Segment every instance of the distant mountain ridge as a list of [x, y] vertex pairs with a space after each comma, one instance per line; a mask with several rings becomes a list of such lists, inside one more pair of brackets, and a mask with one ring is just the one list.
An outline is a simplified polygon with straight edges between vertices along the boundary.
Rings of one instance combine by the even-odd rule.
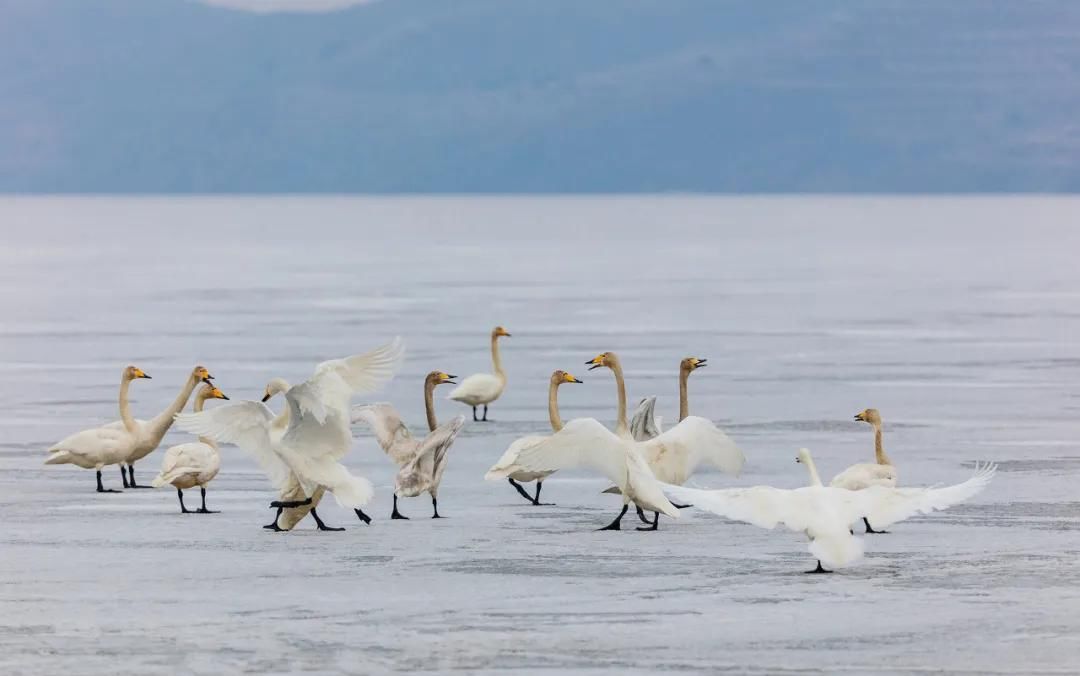
[[384, 0], [327, 13], [267, 14], [237, 11], [184, 0], [0, 0], [0, 192], [491, 192], [1074, 192], [1080, 188], [1080, 4], [1069, 0], [834, 0], [761, 2], [714, 0], [534, 0]]

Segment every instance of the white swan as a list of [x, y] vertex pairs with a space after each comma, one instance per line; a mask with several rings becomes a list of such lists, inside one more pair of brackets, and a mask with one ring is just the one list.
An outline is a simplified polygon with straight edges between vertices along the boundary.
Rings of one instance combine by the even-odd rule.
[[128, 392], [131, 381], [135, 379], [147, 379], [151, 377], [135, 366], [128, 366], [123, 370], [119, 394], [119, 411], [123, 425], [118, 429], [110, 425], [86, 430], [70, 435], [48, 449], [49, 456], [45, 461], [46, 465], [61, 464], [73, 464], [82, 468], [96, 470], [97, 484], [97, 493], [111, 493], [122, 492], [115, 489], [103, 489], [101, 469], [105, 466], [122, 463], [139, 443], [139, 428], [130, 411]]
[[[517, 460], [521, 450], [549, 437], [542, 435], [533, 435], [516, 439], [507, 450], [485, 475], [486, 480], [508, 479], [510, 484], [527, 500], [535, 506], [544, 505], [538, 501], [543, 480], [553, 473], [552, 471], [531, 471], [517, 467]], [[555, 370], [549, 380], [548, 399], [549, 421], [553, 432], [559, 432], [563, 427], [558, 407], [558, 387], [564, 383], [581, 383], [582, 381], [562, 370]], [[536, 481], [535, 496], [530, 496], [518, 482], [528, 482]]]
[[[182, 513], [215, 513], [206, 508], [206, 485], [218, 474], [220, 467], [220, 456], [217, 445], [213, 440], [200, 436], [198, 441], [171, 446], [164, 454], [161, 471], [152, 481], [152, 487], [157, 488], [170, 483], [176, 488]], [[229, 400], [216, 386], [205, 385], [195, 395], [194, 412], [202, 411], [206, 400], [211, 398]], [[189, 510], [185, 507], [183, 499], [183, 489], [189, 489], [199, 485], [201, 494], [201, 507], [196, 510]]]
[[977, 466], [974, 475], [965, 482], [941, 488], [895, 488], [872, 486], [859, 491], [823, 486], [809, 451], [802, 448], [796, 460], [806, 465], [810, 476], [810, 486], [790, 490], [765, 486], [711, 491], [672, 485], [663, 486], [667, 492], [679, 498], [691, 501], [699, 507], [730, 519], [769, 529], [781, 524], [792, 531], [806, 533], [810, 539], [809, 551], [819, 561], [813, 573], [826, 573], [834, 569], [848, 566], [863, 556], [863, 543], [850, 529], [852, 524], [867, 515], [876, 523], [884, 527], [916, 515], [941, 510], [970, 498], [986, 487], [994, 476], [996, 465]]
[[[196, 366], [192, 370], [173, 402], [160, 413], [150, 420], [135, 419], [137, 442], [121, 466], [124, 488], [140, 489], [151, 487], [137, 485], [134, 476], [134, 463], [148, 455], [158, 447], [173, 423], [174, 416], [183, 410], [196, 386], [200, 383], [211, 384], [212, 376], [204, 366]], [[105, 426], [114, 429], [125, 429], [125, 422], [116, 421]], [[124, 475], [124, 464], [127, 464], [127, 475]]]
[[[630, 426], [633, 437], [639, 441], [645, 441], [655, 437], [662, 433], [662, 418], [655, 415], [655, 407], [656, 397], [652, 396], [641, 400], [631, 420]], [[680, 361], [679, 384], [680, 406], [680, 421], [689, 416], [688, 395], [688, 378], [691, 373], [699, 368], [707, 367], [707, 358], [687, 357]]]
[[[488, 405], [500, 397], [505, 387], [507, 378], [502, 366], [498, 342], [498, 338], [512, 336], [501, 326], [497, 326], [492, 330], [490, 340], [494, 374], [476, 374], [469, 376], [462, 381], [460, 385], [450, 392], [448, 399], [464, 403], [472, 407], [473, 421], [487, 421], [487, 415]], [[484, 406], [483, 417], [478, 420], [476, 408], [480, 405]]]
[[[730, 474], [739, 475], [745, 463], [745, 455], [726, 434], [705, 418], [686, 415], [672, 429], [646, 441], [640, 441], [639, 451], [658, 480], [665, 483], [682, 485], [702, 463], [710, 464]], [[617, 355], [607, 351], [589, 362], [590, 370], [604, 366], [612, 369], [618, 384], [619, 412], [622, 428], [626, 429], [625, 416], [626, 408], [622, 369]], [[649, 530], [657, 530], [659, 513], [655, 513]], [[640, 503], [637, 508], [639, 518], [646, 523], [651, 523], [646, 519]], [[603, 492], [616, 493], [620, 491], [619, 486], [614, 486]], [[677, 509], [690, 505], [676, 505]], [[688, 412], [684, 405], [681, 412]]]
[[390, 403], [382, 403], [353, 407], [352, 422], [363, 421], [371, 427], [380, 446], [400, 468], [395, 480], [392, 519], [409, 519], [399, 512], [397, 502], [399, 497], [415, 497], [426, 491], [431, 496], [433, 508], [433, 518], [443, 518], [438, 514], [437, 494], [446, 465], [450, 447], [466, 421], [462, 414], [442, 425], [438, 425], [434, 410], [433, 395], [434, 388], [440, 384], [454, 384], [452, 375], [439, 371], [431, 371], [424, 379], [424, 400], [429, 433], [423, 440], [414, 438], [398, 412]]
[[300, 485], [304, 500], [278, 500], [271, 503], [272, 508], [289, 508], [312, 504], [315, 493], [321, 487], [332, 493], [339, 504], [352, 510], [366, 524], [371, 520], [360, 508], [372, 499], [373, 490], [369, 480], [354, 475], [339, 462], [352, 446], [349, 401], [355, 394], [372, 391], [392, 378], [401, 362], [404, 349], [399, 338], [391, 343], [368, 353], [320, 363], [309, 381], [291, 387], [284, 393], [289, 409], [288, 425], [280, 437], [272, 434], [273, 413], [264, 403], [246, 401], [195, 414], [179, 414], [176, 422], [181, 429], [226, 443], [233, 443], [255, 455], [279, 491], [286, 489], [293, 474]]
[[[895, 487], [897, 483], [897, 473], [894, 465], [883, 449], [881, 421], [879, 412], [875, 409], [867, 409], [854, 416], [855, 420], [870, 423], [875, 431], [875, 463], [861, 463], [850, 466], [831, 480], [830, 486], [852, 490], [860, 490], [873, 486]], [[866, 533], [875, 534], [886, 532], [874, 529], [867, 518], [863, 518]]]

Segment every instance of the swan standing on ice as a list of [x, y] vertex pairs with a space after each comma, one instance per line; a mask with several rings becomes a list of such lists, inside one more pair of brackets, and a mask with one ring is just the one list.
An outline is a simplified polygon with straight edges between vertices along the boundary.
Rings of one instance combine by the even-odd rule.
[[184, 430], [211, 438], [223, 443], [233, 443], [255, 455], [279, 491], [287, 489], [292, 474], [299, 483], [304, 499], [276, 500], [269, 506], [285, 509], [313, 504], [315, 494], [320, 487], [332, 493], [339, 504], [354, 511], [360, 520], [370, 524], [370, 518], [360, 509], [372, 499], [373, 488], [367, 479], [354, 475], [339, 461], [352, 447], [349, 403], [354, 395], [373, 391], [392, 378], [400, 364], [404, 350], [400, 339], [367, 353], [321, 363], [308, 381], [291, 387], [284, 393], [289, 410], [288, 426], [280, 437], [272, 434], [273, 412], [262, 402], [241, 402], [194, 414], [179, 414], [176, 423]]
[[353, 407], [352, 422], [362, 421], [371, 427], [380, 446], [400, 468], [395, 480], [392, 519], [409, 519], [399, 512], [397, 502], [399, 497], [415, 497], [426, 491], [431, 496], [433, 508], [433, 518], [443, 518], [438, 514], [437, 493], [446, 465], [450, 447], [466, 421], [462, 414], [442, 425], [438, 425], [434, 409], [433, 396], [434, 388], [441, 384], [457, 384], [452, 381], [455, 376], [439, 371], [433, 371], [426, 375], [424, 383], [424, 400], [429, 433], [423, 440], [414, 438], [398, 412], [390, 403], [382, 403]]
[[[708, 463], [730, 474], [739, 475], [745, 463], [745, 456], [729, 437], [710, 421], [701, 417], [687, 415], [674, 427], [649, 440], [636, 442], [638, 450], [657, 479], [665, 483], [681, 485], [693, 474], [701, 463]], [[591, 370], [604, 366], [612, 370], [618, 384], [620, 426], [625, 432], [627, 428], [625, 420], [626, 409], [625, 388], [621, 364], [615, 353], [605, 352], [587, 363]], [[638, 517], [645, 523], [650, 523], [645, 517], [642, 505], [637, 504]], [[649, 530], [657, 530], [659, 513], [655, 513]], [[616, 486], [603, 491], [607, 493], [617, 493], [621, 490]], [[689, 413], [684, 404], [680, 410]]]
[[[662, 433], [662, 418], [655, 415], [655, 408], [656, 396], [650, 396], [641, 401], [631, 420], [630, 426], [633, 437], [639, 441], [646, 441], [655, 437]], [[707, 358], [686, 357], [680, 362], [679, 383], [680, 407], [679, 422], [689, 416], [688, 395], [688, 377], [694, 370], [707, 366]]]
[[887, 526], [919, 514], [942, 510], [968, 499], [983, 490], [994, 476], [996, 465], [977, 466], [974, 476], [962, 483], [940, 488], [894, 488], [874, 485], [858, 491], [823, 486], [809, 450], [801, 448], [796, 461], [806, 465], [810, 478], [810, 486], [790, 490], [764, 486], [710, 491], [665, 484], [664, 489], [678, 498], [691, 501], [698, 507], [727, 518], [772, 530], [780, 523], [792, 531], [806, 533], [810, 540], [809, 551], [818, 560], [817, 567], [809, 573], [826, 573], [850, 565], [863, 556], [863, 541], [853, 535], [850, 525], [867, 515], [876, 523]]
[[[502, 366], [498, 341], [499, 337], [512, 337], [502, 326], [497, 326], [492, 330], [490, 340], [494, 374], [474, 374], [464, 379], [459, 386], [450, 392], [448, 399], [464, 403], [472, 406], [473, 422], [487, 421], [488, 405], [498, 399], [505, 387], [507, 378]], [[484, 406], [483, 418], [477, 419], [477, 408], [480, 404]]]
[[[832, 479], [829, 486], [853, 490], [861, 490], [872, 486], [897, 487], [897, 474], [891, 460], [883, 451], [882, 431], [880, 413], [875, 409], [867, 409], [854, 416], [854, 420], [871, 424], [875, 433], [875, 463], [861, 463], [850, 466]], [[874, 529], [868, 519], [864, 517], [865, 532], [869, 534], [878, 534], [887, 532]]]
[[[140, 489], [152, 487], [137, 485], [134, 476], [134, 463], [150, 454], [157, 448], [172, 425], [175, 415], [183, 410], [193, 392], [199, 383], [210, 384], [213, 377], [204, 366], [196, 366], [192, 370], [174, 401], [160, 413], [149, 421], [135, 419], [137, 442], [125, 460], [128, 475], [124, 475], [124, 464], [121, 464], [124, 488]], [[114, 429], [125, 429], [125, 422], [117, 421], [105, 426]]]
[[[199, 437], [197, 442], [190, 442], [169, 447], [164, 454], [161, 471], [152, 482], [152, 487], [157, 488], [170, 483], [176, 488], [182, 513], [215, 513], [206, 508], [206, 485], [218, 474], [220, 467], [220, 455], [216, 442], [205, 437]], [[229, 400], [216, 386], [205, 385], [195, 395], [194, 412], [203, 411], [204, 403], [208, 398]], [[183, 499], [183, 489], [188, 489], [200, 486], [202, 504], [198, 510], [189, 510], [185, 507]]]
[[[532, 504], [538, 506], [551, 503], [539, 503], [542, 482], [554, 471], [531, 471], [517, 467], [518, 456], [522, 449], [533, 445], [548, 438], [542, 434], [517, 438], [485, 476], [485, 480], [497, 480], [505, 477], [518, 493]], [[562, 370], [555, 370], [549, 380], [548, 401], [549, 420], [553, 432], [559, 432], [563, 427], [558, 407], [558, 387], [564, 383], [581, 383], [582, 381]], [[530, 496], [518, 482], [528, 482], [536, 481], [535, 496]]]
[[140, 427], [131, 415], [128, 397], [129, 386], [132, 380], [151, 378], [145, 372], [134, 366], [128, 366], [123, 370], [119, 394], [119, 409], [122, 425], [119, 429], [111, 425], [86, 430], [70, 435], [48, 449], [49, 455], [44, 464], [72, 464], [85, 469], [96, 469], [97, 493], [117, 493], [122, 491], [103, 488], [101, 471], [104, 466], [122, 463], [140, 442]]

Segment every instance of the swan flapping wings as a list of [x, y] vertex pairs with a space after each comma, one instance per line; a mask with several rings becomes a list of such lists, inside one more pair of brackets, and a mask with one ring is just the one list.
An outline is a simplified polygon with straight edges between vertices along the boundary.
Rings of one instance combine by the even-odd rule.
[[662, 418], [655, 416], [656, 395], [642, 399], [634, 413], [630, 423], [631, 434], [636, 441], [646, 441], [656, 437], [663, 433], [662, 424]]
[[413, 455], [412, 451], [406, 448], [408, 442], [414, 441], [412, 434], [395, 407], [388, 403], [377, 403], [373, 404], [353, 406], [351, 414], [351, 423], [363, 422], [371, 428], [379, 445], [399, 467], [411, 460]]
[[318, 423], [323, 423], [332, 408], [344, 413], [352, 396], [374, 391], [393, 378], [400, 366], [404, 356], [404, 341], [397, 336], [392, 342], [366, 353], [323, 362], [317, 365], [313, 375], [309, 380], [290, 389], [288, 393], [305, 415], [311, 414]]
[[627, 467], [625, 443], [595, 419], [583, 418], [570, 421], [558, 432], [519, 449], [515, 465], [523, 470], [539, 472], [545, 472], [582, 467], [594, 469], [621, 486], [626, 482]]
[[727, 435], [708, 419], [696, 416], [689, 416], [675, 426], [652, 439], [639, 443], [639, 450], [659, 480], [668, 483], [684, 483], [702, 463], [711, 465], [728, 474], [739, 475], [745, 464], [745, 455]]
[[183, 431], [212, 439], [220, 443], [234, 444], [253, 456], [276, 488], [280, 489], [290, 480], [291, 470], [273, 449], [270, 426], [276, 415], [263, 403], [251, 401], [241, 401], [195, 413], [182, 413], [175, 415], [176, 426]]

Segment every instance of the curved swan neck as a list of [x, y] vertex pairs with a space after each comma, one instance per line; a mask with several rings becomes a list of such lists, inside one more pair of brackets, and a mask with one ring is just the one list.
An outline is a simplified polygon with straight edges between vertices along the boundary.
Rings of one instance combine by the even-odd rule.
[[559, 413], [557, 397], [559, 382], [553, 378], [549, 385], [548, 408], [550, 422], [553, 432], [558, 432], [564, 427]]
[[679, 385], [680, 407], [680, 422], [689, 416], [688, 395], [688, 378], [690, 373], [690, 369], [685, 367], [680, 367]]
[[174, 420], [175, 414], [181, 412], [186, 405], [192, 393], [199, 383], [199, 379], [193, 372], [189, 377], [172, 403], [151, 421], [151, 425], [157, 433], [163, 434], [170, 428]]
[[626, 394], [624, 378], [621, 363], [616, 356], [612, 355], [610, 359], [610, 367], [614, 374], [617, 386], [618, 406], [616, 429], [616, 434], [623, 436], [630, 435], [627, 414]]
[[[194, 402], [193, 410], [197, 413], [202, 412], [206, 398], [202, 396], [197, 396]], [[207, 437], [202, 436], [198, 436], [197, 440], [202, 443], [216, 450], [217, 450], [217, 445], [215, 441]]]
[[433, 396], [433, 392], [436, 385], [435, 380], [430, 376], [425, 379], [424, 390], [425, 410], [429, 431], [434, 431], [437, 427], [437, 421], [434, 409]]
[[493, 367], [495, 374], [505, 382], [506, 376], [502, 365], [498, 339], [499, 337], [497, 333], [493, 332], [491, 336], [491, 351]]
[[817, 470], [816, 465], [811, 457], [807, 456], [804, 462], [806, 464], [810, 477], [811, 486], [821, 486], [823, 485]]
[[881, 423], [876, 421], [873, 425], [875, 436], [875, 455], [877, 464], [884, 465], [892, 465], [891, 459], [886, 454], [883, 448], [883, 436]]
[[135, 421], [130, 411], [129, 398], [129, 387], [132, 380], [125, 374], [122, 378], [119, 394], [119, 409], [121, 419], [126, 430], [130, 433], [134, 433], [137, 429]]

